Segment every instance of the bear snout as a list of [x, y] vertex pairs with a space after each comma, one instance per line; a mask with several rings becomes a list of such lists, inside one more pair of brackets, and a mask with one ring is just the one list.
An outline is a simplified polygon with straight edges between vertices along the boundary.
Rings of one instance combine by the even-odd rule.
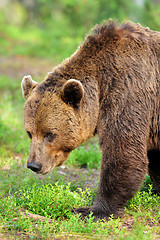
[[28, 162], [27, 164], [27, 168], [29, 168], [33, 171], [35, 172], [39, 172], [41, 170], [42, 166], [42, 164], [40, 163], [32, 162]]

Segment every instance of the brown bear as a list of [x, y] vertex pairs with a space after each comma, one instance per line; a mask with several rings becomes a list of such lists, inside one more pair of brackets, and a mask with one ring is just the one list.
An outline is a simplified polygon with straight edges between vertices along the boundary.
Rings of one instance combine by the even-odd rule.
[[111, 21], [102, 25], [96, 25], [91, 34], [87, 36], [84, 42], [72, 56], [64, 61], [49, 73], [44, 81], [39, 84], [29, 76], [24, 77], [22, 81], [22, 87], [24, 96], [27, 100], [24, 108], [24, 122], [25, 128], [31, 140], [31, 147], [27, 167], [38, 173], [45, 174], [50, 172], [54, 167], [62, 164], [67, 158], [70, 152], [97, 132], [99, 136], [99, 142], [102, 153], [102, 158], [100, 180], [98, 191], [95, 203], [91, 207], [75, 209], [75, 213], [81, 213], [83, 218], [92, 212], [96, 219], [108, 218], [112, 214], [116, 217], [121, 215], [127, 201], [133, 197], [135, 193], [140, 187], [148, 171], [156, 188], [160, 193], [160, 33], [130, 22], [124, 23], [120, 26]]

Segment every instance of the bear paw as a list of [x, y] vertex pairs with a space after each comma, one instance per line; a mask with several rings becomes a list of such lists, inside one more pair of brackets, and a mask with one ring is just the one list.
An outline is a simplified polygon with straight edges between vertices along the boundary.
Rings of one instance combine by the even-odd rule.
[[81, 214], [82, 218], [83, 218], [89, 215], [91, 212], [90, 208], [88, 207], [84, 208], [86, 207], [82, 207], [77, 209], [72, 209], [72, 213], [77, 214]]
[[83, 207], [76, 209], [72, 209], [72, 213], [76, 214], [74, 215], [79, 214], [81, 214], [81, 218], [84, 219], [92, 213], [94, 215], [92, 215], [94, 218], [93, 222], [94, 221], [98, 221], [100, 219], [108, 220], [109, 215], [101, 211], [98, 211], [98, 210], [91, 207]]

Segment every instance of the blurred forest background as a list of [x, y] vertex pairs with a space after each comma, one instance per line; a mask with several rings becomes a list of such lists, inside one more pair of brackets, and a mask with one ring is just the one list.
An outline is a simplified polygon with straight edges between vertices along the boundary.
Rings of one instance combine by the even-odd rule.
[[55, 64], [75, 51], [80, 42], [84, 40], [84, 35], [89, 32], [92, 27], [97, 23], [101, 23], [109, 18], [115, 19], [119, 22], [130, 20], [132, 21], [141, 23], [143, 26], [147, 26], [154, 30], [160, 30], [160, 0], [77, 0], [0, 0], [0, 54], [11, 56], [11, 55], [30, 56], [47, 58], [52, 59]]

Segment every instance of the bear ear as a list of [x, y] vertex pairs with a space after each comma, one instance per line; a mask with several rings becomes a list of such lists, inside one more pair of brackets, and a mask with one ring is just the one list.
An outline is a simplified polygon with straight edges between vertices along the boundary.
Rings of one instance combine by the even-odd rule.
[[63, 85], [61, 93], [61, 97], [64, 102], [74, 107], [75, 108], [77, 108], [79, 106], [80, 102], [84, 95], [84, 89], [82, 83], [80, 81], [73, 79], [68, 80], [64, 85]]
[[22, 92], [25, 99], [27, 100], [31, 93], [34, 88], [38, 83], [34, 81], [30, 75], [26, 76], [24, 76], [21, 83]]

